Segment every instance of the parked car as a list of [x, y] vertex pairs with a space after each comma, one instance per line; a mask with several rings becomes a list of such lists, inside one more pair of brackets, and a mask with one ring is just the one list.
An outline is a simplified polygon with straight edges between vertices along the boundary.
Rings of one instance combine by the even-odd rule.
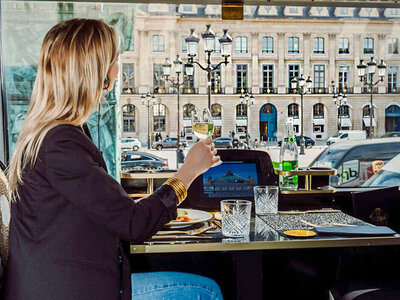
[[366, 140], [367, 136], [366, 137], [366, 132], [362, 130], [341, 130], [327, 140], [326, 144], [329, 146], [330, 145], [338, 142], [349, 141]]
[[381, 138], [394, 137], [400, 137], [400, 132], [396, 131], [394, 132], [386, 132], [383, 136], [382, 134]]
[[130, 138], [125, 138], [121, 139], [121, 151], [138, 151], [141, 147], [141, 143], [137, 138], [133, 138], [129, 137]]
[[215, 145], [215, 148], [223, 148], [232, 149], [232, 144], [233, 138], [226, 138], [220, 137], [213, 140], [213, 141]]
[[121, 153], [121, 170], [124, 172], [131, 170], [138, 169], [168, 169], [168, 159], [161, 158], [152, 154], [139, 152], [129, 152], [127, 153]]
[[328, 167], [337, 169], [337, 175], [330, 177], [330, 185], [335, 186], [352, 187], [356, 187], [360, 186], [376, 173], [383, 166], [400, 152], [400, 138], [385, 138], [383, 139], [376, 139], [361, 141], [355, 141], [343, 143], [336, 143], [330, 146], [325, 150], [311, 162], [310, 167]]
[[[164, 140], [153, 143], [152, 148], [154, 149], [161, 150], [164, 148], [176, 148], [177, 144], [177, 138], [173, 137], [169, 137]], [[181, 144], [185, 149], [188, 145], [188, 144], [186, 140], [181, 140]]]
[[376, 173], [365, 182], [362, 186], [365, 187], [381, 187], [400, 186], [400, 154], [396, 156], [385, 165], [379, 168]]
[[[305, 147], [308, 148], [312, 148], [315, 144], [315, 140], [309, 137], [305, 136], [304, 137], [305, 143]], [[300, 136], [296, 136], [296, 142], [297, 146], [300, 146]], [[282, 143], [282, 139], [281, 141], [278, 141], [278, 146], [280, 147]]]

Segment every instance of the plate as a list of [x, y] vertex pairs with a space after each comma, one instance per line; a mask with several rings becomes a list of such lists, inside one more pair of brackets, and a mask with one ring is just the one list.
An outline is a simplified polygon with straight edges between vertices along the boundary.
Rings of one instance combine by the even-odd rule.
[[307, 238], [316, 236], [316, 234], [314, 231], [306, 230], [288, 230], [283, 232], [286, 236], [298, 238]]
[[180, 214], [184, 213], [183, 214], [193, 220], [186, 222], [170, 222], [164, 225], [173, 228], [182, 228], [190, 226], [194, 224], [200, 223], [206, 221], [207, 221], [212, 218], [212, 214], [204, 211], [192, 209], [184, 209], [178, 208], [178, 213]]

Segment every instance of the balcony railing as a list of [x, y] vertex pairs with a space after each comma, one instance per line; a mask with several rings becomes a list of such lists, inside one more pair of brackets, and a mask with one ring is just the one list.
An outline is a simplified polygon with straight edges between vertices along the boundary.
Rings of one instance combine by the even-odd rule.
[[329, 92], [329, 88], [321, 87], [317, 88], [312, 88], [312, 93], [315, 94], [328, 94]]
[[138, 88], [134, 87], [131, 87], [127, 88], [122, 88], [122, 94], [138, 94]]
[[352, 94], [354, 93], [354, 91], [353, 87], [344, 87], [342, 88], [337, 88], [337, 93]]
[[[367, 94], [371, 93], [371, 88], [369, 87], [363, 87], [361, 91], [363, 94]], [[372, 92], [374, 93], [378, 93], [378, 89], [377, 87], [373, 87]]]
[[198, 94], [198, 89], [196, 88], [182, 88], [181, 91], [182, 94]]
[[260, 88], [260, 93], [263, 94], [277, 94], [277, 89], [275, 88]]
[[238, 87], [234, 89], [234, 93], [236, 94], [251, 93], [252, 91], [252, 89], [247, 87]]
[[168, 94], [170, 93], [169, 88], [163, 87], [154, 87], [153, 89], [153, 93], [156, 94]]
[[386, 93], [391, 94], [400, 94], [400, 89], [396, 88], [387, 88], [386, 91]]
[[216, 89], [211, 89], [211, 93], [214, 94], [225, 94], [225, 88], [214, 88]]

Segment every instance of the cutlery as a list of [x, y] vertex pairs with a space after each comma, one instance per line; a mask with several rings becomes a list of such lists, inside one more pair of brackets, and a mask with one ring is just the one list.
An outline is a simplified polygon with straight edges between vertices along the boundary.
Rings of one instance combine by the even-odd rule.
[[158, 236], [168, 235], [181, 234], [185, 234], [191, 236], [193, 236], [201, 234], [206, 232], [209, 230], [215, 228], [212, 226], [208, 226], [210, 227], [205, 227], [192, 231], [185, 231], [175, 230], [163, 231], [159, 231], [155, 234]]
[[159, 240], [155, 241], [144, 242], [144, 244], [149, 245], [158, 245], [156, 244], [165, 245], [184, 244], [191, 243], [197, 243], [199, 242], [195, 240], [191, 240], [169, 241], [157, 241]]
[[330, 225], [335, 226], [352, 227], [356, 227], [356, 225], [346, 224], [331, 222], [333, 223], [325, 223], [317, 225], [310, 222], [304, 220], [300, 220], [302, 223], [311, 227], [318, 227]]
[[171, 235], [162, 235], [160, 236], [153, 236], [152, 239], [153, 240], [172, 239], [211, 239], [214, 237], [210, 236], [189, 236]]
[[328, 209], [326, 210], [315, 210], [297, 211], [278, 211], [279, 214], [297, 214], [314, 213], [338, 213], [342, 212], [340, 210]]

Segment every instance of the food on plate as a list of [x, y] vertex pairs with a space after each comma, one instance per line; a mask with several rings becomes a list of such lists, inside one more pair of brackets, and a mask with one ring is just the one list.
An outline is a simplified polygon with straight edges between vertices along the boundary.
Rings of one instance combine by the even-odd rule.
[[188, 222], [193, 221], [198, 219], [191, 218], [187, 216], [188, 214], [188, 212], [187, 211], [178, 209], [177, 213], [178, 215], [176, 219], [170, 222]]

